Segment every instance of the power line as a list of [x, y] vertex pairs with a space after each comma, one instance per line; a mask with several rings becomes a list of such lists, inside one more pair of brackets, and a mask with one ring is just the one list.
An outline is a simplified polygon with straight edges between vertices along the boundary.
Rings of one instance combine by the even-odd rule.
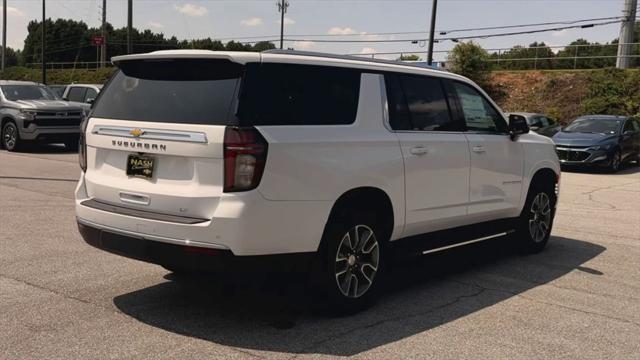
[[[526, 27], [544, 26], [553, 25], [570, 25], [583, 22], [619, 19], [626, 18], [623, 16], [612, 16], [610, 17], [593, 18], [574, 20], [569, 20], [553, 22], [523, 24], [519, 24], [500, 26], [455, 29], [441, 30], [435, 30], [442, 35], [456, 32], [478, 31], [487, 30], [493, 30]], [[403, 35], [421, 34], [428, 35], [428, 32], [422, 31], [404, 31], [400, 32], [378, 32], [372, 33], [364, 32], [344, 34], [291, 34], [290, 37], [342, 37], [365, 36]], [[216, 38], [216, 40], [256, 39], [269, 39], [276, 38], [280, 35], [261, 35], [257, 36], [233, 37]]]
[[[449, 40], [453, 41], [473, 39], [483, 39], [497, 37], [529, 34], [553, 31], [558, 31], [577, 28], [589, 28], [613, 24], [622, 22], [620, 20], [606, 22], [560, 27], [523, 31], [502, 33], [455, 37], [438, 38], [436, 41], [444, 41]], [[325, 43], [383, 43], [406, 42], [419, 42], [428, 41], [424, 38], [402, 39], [381, 39], [359, 40], [347, 40], [341, 39], [337, 40], [321, 39], [287, 38], [286, 41], [291, 41]]]

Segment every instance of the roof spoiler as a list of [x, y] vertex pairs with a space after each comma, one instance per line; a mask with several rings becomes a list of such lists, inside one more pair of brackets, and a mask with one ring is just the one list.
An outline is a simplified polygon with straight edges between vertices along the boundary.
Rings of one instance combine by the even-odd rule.
[[159, 51], [147, 53], [136, 54], [116, 56], [111, 59], [112, 63], [117, 66], [124, 61], [140, 60], [171, 59], [221, 59], [244, 65], [248, 62], [255, 62], [260, 61], [260, 53], [236, 52], [218, 52], [206, 50], [169, 50], [167, 51]]

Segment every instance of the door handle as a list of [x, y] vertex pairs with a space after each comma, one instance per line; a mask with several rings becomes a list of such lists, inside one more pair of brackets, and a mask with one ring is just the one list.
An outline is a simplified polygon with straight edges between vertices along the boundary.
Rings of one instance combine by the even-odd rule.
[[424, 155], [428, 153], [428, 148], [427, 148], [423, 146], [416, 146], [412, 148], [411, 147], [410, 153], [414, 155]]
[[474, 146], [472, 149], [473, 152], [478, 153], [483, 153], [485, 152], [485, 148], [482, 146]]

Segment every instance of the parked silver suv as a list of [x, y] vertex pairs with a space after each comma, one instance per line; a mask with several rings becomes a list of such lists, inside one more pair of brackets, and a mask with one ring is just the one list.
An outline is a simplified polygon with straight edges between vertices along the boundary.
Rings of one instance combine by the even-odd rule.
[[52, 91], [44, 85], [32, 82], [0, 80], [0, 114], [1, 146], [10, 151], [15, 151], [26, 141], [36, 141], [50, 143], [60, 142], [70, 149], [77, 149], [80, 129], [79, 125], [83, 118], [84, 111], [82, 105], [63, 101]]

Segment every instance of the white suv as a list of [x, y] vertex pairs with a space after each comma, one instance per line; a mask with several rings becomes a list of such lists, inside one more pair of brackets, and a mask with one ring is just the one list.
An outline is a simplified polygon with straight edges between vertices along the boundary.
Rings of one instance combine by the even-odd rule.
[[264, 271], [279, 268], [290, 271], [312, 269], [314, 287], [327, 297], [328, 303], [343, 309], [357, 309], [373, 298], [392, 251], [429, 253], [513, 233], [513, 239], [529, 252], [541, 251], [549, 238], [556, 206], [560, 166], [550, 139], [529, 132], [524, 117], [512, 116], [509, 125], [500, 110], [478, 86], [464, 77], [400, 63], [287, 51], [255, 52], [165, 51], [117, 57], [112, 60], [120, 69], [103, 89], [83, 127], [80, 156], [83, 173], [76, 190], [76, 212], [79, 229], [86, 242], [101, 249], [161, 265], [171, 270], [210, 269], [238, 272], [255, 265]]

